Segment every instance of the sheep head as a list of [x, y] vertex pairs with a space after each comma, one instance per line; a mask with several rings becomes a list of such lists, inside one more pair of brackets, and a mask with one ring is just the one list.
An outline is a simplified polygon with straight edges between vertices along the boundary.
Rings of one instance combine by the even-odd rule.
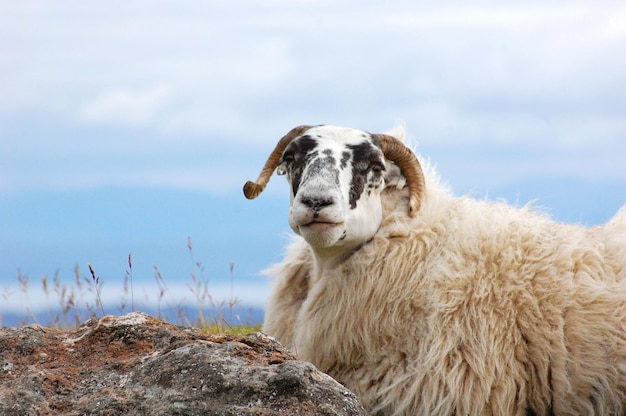
[[359, 130], [328, 126], [300, 126], [293, 129], [281, 139], [267, 161], [256, 182], [247, 182], [244, 187], [244, 195], [251, 200], [259, 195], [265, 187], [275, 169], [280, 174], [285, 174], [291, 186], [289, 220], [290, 227], [315, 249], [343, 249], [358, 246], [372, 237], [379, 227], [382, 217], [381, 190], [398, 175], [404, 176], [409, 187], [409, 215], [414, 216], [418, 211], [424, 191], [424, 179], [422, 169], [415, 155], [400, 141], [394, 137], [382, 134], [371, 134]]

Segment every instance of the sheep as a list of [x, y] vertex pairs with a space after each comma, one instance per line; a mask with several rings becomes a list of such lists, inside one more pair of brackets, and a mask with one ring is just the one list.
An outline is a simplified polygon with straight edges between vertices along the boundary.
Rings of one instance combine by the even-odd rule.
[[286, 177], [290, 186], [289, 224], [297, 235], [288, 247], [284, 261], [268, 270], [274, 280], [262, 330], [355, 392], [372, 415], [626, 415], [626, 204], [607, 225], [590, 228], [558, 223], [531, 207], [516, 208], [501, 202], [453, 196], [429, 165], [422, 169], [419, 159], [403, 142], [403, 132], [391, 136], [331, 126], [299, 126], [282, 138], [270, 155], [257, 181], [245, 183], [244, 193], [250, 200], [260, 195], [275, 170]]

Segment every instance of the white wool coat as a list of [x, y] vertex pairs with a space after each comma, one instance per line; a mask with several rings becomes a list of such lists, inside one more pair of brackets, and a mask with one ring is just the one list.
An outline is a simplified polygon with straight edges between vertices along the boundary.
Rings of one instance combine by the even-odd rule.
[[354, 391], [373, 414], [396, 415], [592, 415], [626, 414], [626, 207], [622, 209], [608, 225], [591, 228], [557, 223], [528, 207], [520, 209], [502, 203], [452, 196], [432, 172], [426, 174], [426, 193], [416, 217], [407, 217], [407, 189], [386, 188], [382, 194], [384, 216], [379, 230], [372, 239], [333, 270], [323, 274], [316, 271], [311, 250], [303, 239], [297, 237], [288, 248], [284, 261], [267, 271], [274, 278], [272, 294], [267, 306], [264, 331]]

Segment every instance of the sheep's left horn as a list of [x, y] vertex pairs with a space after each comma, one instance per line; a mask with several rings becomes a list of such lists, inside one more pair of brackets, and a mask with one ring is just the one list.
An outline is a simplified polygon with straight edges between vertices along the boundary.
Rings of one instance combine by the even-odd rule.
[[267, 160], [256, 182], [248, 181], [245, 183], [243, 190], [245, 197], [249, 199], [255, 199], [265, 188], [278, 164], [279, 164], [282, 154], [289, 143], [295, 138], [300, 136], [312, 126], [303, 125], [294, 128], [281, 138]]
[[374, 134], [373, 137], [379, 140], [381, 144], [381, 148], [386, 158], [394, 162], [400, 168], [406, 179], [409, 186], [409, 216], [415, 216], [421, 204], [425, 190], [425, 183], [423, 171], [419, 162], [414, 153], [399, 140], [393, 136], [382, 134]]

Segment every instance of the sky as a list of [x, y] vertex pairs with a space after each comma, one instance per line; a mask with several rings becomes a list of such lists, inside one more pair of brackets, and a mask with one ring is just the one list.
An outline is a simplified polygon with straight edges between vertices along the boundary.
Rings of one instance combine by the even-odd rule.
[[[276, 141], [296, 124], [330, 124], [382, 132], [403, 124], [411, 146], [434, 166], [455, 194], [504, 199], [520, 206], [534, 199], [557, 220], [593, 225], [605, 222], [626, 202], [626, 5], [621, 1], [485, 1], [471, 2], [278, 0], [262, 1], [153, 1], [26, 1], [0, 3], [0, 258], [0, 312], [41, 304], [40, 277], [57, 275], [71, 283], [76, 265], [88, 280], [87, 264], [92, 264], [104, 282], [103, 293], [113, 301], [119, 297], [131, 252], [136, 290], [155, 291], [154, 265], [164, 274], [172, 298], [181, 296], [192, 303], [194, 295], [188, 287], [192, 274], [201, 274], [219, 298], [234, 294], [244, 302], [263, 306], [270, 282], [258, 275], [260, 270], [279, 260], [289, 232], [286, 219], [289, 192], [282, 178], [274, 178], [265, 194], [255, 201], [246, 201], [240, 192], [244, 181], [255, 178]], [[31, 280], [28, 296], [19, 289], [19, 273]], [[194, 243], [190, 254], [188, 236]]]

